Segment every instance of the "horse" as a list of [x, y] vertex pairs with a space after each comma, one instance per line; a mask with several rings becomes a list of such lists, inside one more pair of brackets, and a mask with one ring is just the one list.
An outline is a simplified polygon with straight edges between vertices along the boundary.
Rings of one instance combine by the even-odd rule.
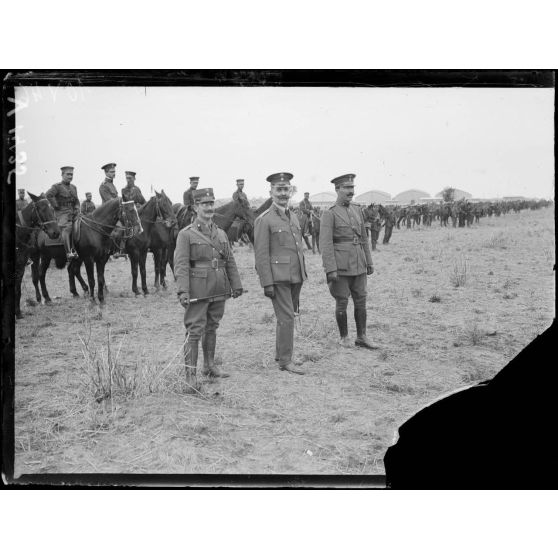
[[[32, 201], [23, 209], [16, 213], [16, 233], [15, 237], [16, 243], [15, 272], [15, 315], [18, 320], [23, 317], [20, 306], [21, 294], [21, 286], [27, 263], [31, 253], [35, 246], [35, 235], [40, 229], [51, 239], [56, 239], [60, 237], [60, 231], [54, 210], [50, 203], [43, 194], [36, 196], [30, 193], [29, 195]], [[36, 294], [40, 297], [39, 293]]]
[[[213, 220], [218, 227], [228, 233], [230, 228], [237, 217], [246, 221], [249, 226], [253, 228], [255, 219], [254, 214], [248, 202], [242, 198], [238, 198], [238, 199], [221, 206], [215, 209]], [[253, 234], [252, 232], [251, 242], [253, 242]]]
[[[155, 193], [146, 204], [139, 208], [138, 212], [141, 224], [142, 232], [129, 238], [126, 242], [126, 251], [129, 255], [132, 275], [132, 290], [136, 295], [140, 295], [137, 284], [138, 272], [138, 265], [140, 270], [142, 290], [145, 295], [149, 294], [146, 278], [146, 263], [147, 253], [152, 241], [154, 226], [158, 219], [167, 222], [170, 227], [176, 220], [172, 208], [172, 203], [162, 189], [161, 193]], [[157, 250], [161, 246], [157, 244]]]
[[137, 210], [133, 201], [123, 202], [121, 198], [114, 198], [104, 203], [88, 215], [80, 215], [74, 227], [74, 246], [80, 258], [71, 262], [68, 267], [70, 273], [78, 273], [82, 260], [85, 265], [88, 279], [91, 302], [95, 303], [95, 283], [94, 272], [96, 266], [98, 286], [98, 298], [100, 303], [104, 305], [104, 294], [105, 286], [104, 271], [110, 252], [114, 245], [112, 234], [119, 219], [133, 235], [141, 234], [142, 230]]
[[196, 214], [190, 206], [186, 206], [181, 203], [176, 203], [171, 206], [176, 220], [174, 227], [171, 229], [171, 233], [169, 237], [169, 243], [167, 249], [167, 260], [176, 281], [176, 276], [174, 276], [174, 250], [175, 250], [178, 233], [184, 228], [193, 222], [196, 216]]

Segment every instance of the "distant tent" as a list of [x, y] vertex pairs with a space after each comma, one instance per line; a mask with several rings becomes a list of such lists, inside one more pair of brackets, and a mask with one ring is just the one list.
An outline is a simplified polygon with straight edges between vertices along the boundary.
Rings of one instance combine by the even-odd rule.
[[400, 193], [395, 196], [392, 201], [402, 204], [418, 203], [421, 198], [430, 198], [430, 194], [422, 190], [416, 189], [410, 189]]
[[[472, 194], [463, 190], [455, 188], [454, 191], [454, 200], [457, 201], [463, 198], [467, 199], [471, 199], [472, 198]], [[435, 195], [438, 197], [443, 197], [443, 191], [442, 191], [438, 193]]]
[[328, 207], [332, 205], [336, 202], [337, 196], [335, 193], [329, 192], [322, 192], [309, 196], [309, 199], [313, 206], [320, 207]]
[[377, 190], [371, 190], [366, 192], [355, 197], [353, 201], [358, 204], [369, 205], [373, 203], [381, 204], [387, 202], [391, 200], [391, 195], [385, 192]]

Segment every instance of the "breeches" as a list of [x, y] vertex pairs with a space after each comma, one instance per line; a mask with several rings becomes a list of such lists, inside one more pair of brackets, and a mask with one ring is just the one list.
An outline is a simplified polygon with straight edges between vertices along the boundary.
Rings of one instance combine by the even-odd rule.
[[353, 298], [355, 308], [366, 308], [366, 295], [367, 275], [364, 273], [356, 276], [339, 276], [338, 280], [329, 282], [328, 285], [331, 295], [336, 299], [336, 311], [346, 311], [348, 302], [349, 295]]
[[291, 362], [292, 358], [294, 342], [294, 329], [295, 311], [298, 312], [300, 291], [303, 283], [279, 283], [274, 285], [275, 296], [272, 300], [273, 306], [277, 321], [276, 330], [276, 357], [281, 367]]
[[224, 314], [226, 300], [211, 302], [203, 301], [191, 303], [185, 311], [184, 323], [191, 340], [199, 340], [204, 333], [212, 332], [216, 331]]

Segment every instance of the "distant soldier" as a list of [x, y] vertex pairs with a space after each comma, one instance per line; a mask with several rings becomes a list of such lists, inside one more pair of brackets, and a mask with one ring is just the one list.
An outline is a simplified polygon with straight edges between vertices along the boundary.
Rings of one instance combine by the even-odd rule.
[[376, 207], [372, 207], [369, 213], [369, 223], [371, 246], [373, 251], [377, 250], [376, 249], [377, 243], [382, 225], [380, 215], [378, 210]]
[[244, 185], [244, 179], [238, 179], [236, 180], [237, 190], [233, 193], [232, 198], [234, 201], [243, 200], [248, 204], [248, 199], [246, 195], [243, 191]]
[[16, 211], [20, 211], [24, 209], [28, 204], [28, 200], [25, 199], [25, 189], [18, 189], [18, 197], [16, 200]]
[[201, 338], [204, 358], [203, 374], [213, 378], [230, 376], [219, 371], [215, 364], [216, 331], [224, 314], [226, 300], [231, 297], [235, 298], [241, 295], [243, 291], [232, 250], [225, 232], [217, 227], [213, 220], [215, 199], [211, 188], [204, 188], [194, 192], [197, 217], [192, 223], [179, 232], [174, 255], [174, 270], [177, 281], [177, 291], [181, 305], [186, 309], [184, 321], [187, 332], [187, 343], [185, 347], [185, 362], [188, 372], [186, 376], [196, 378], [199, 342]]
[[71, 183], [73, 176], [74, 167], [70, 166], [61, 166], [62, 177], [62, 181], [53, 185], [46, 193], [47, 198], [53, 207], [58, 220], [58, 224], [61, 229], [61, 236], [66, 252], [68, 260], [79, 257], [73, 248], [72, 229], [72, 225], [80, 210], [80, 206], [76, 186]]
[[297, 374], [305, 374], [293, 361], [294, 332], [295, 316], [299, 309], [299, 298], [302, 285], [307, 276], [302, 246], [302, 236], [298, 220], [293, 211], [288, 208], [288, 202], [293, 193], [290, 181], [294, 176], [289, 173], [276, 173], [267, 177], [273, 202], [271, 206], [258, 217], [255, 222], [254, 245], [256, 270], [265, 296], [271, 299], [277, 320], [276, 333], [276, 352], [275, 357], [280, 369]]
[[146, 201], [139, 187], [135, 185], [136, 172], [132, 171], [125, 171], [125, 175], [127, 184], [121, 191], [123, 201], [134, 201], [137, 209], [138, 208], [146, 203]]
[[85, 215], [87, 215], [93, 212], [96, 208], [95, 204], [92, 200], [92, 195], [89, 191], [86, 194], [86, 200], [83, 201], [81, 205], [81, 213]]
[[304, 237], [311, 234], [311, 217], [313, 209], [312, 204], [309, 199], [309, 192], [305, 192], [303, 200], [299, 204], [300, 215], [304, 216], [303, 223], [303, 229], [302, 233]]
[[374, 269], [363, 217], [360, 207], [350, 203], [354, 195], [354, 182], [355, 174], [347, 174], [335, 178], [331, 181], [335, 186], [337, 197], [336, 204], [323, 212], [320, 227], [320, 243], [324, 268], [330, 293], [336, 300], [335, 316], [340, 335], [340, 344], [347, 348], [351, 346], [348, 338], [347, 309], [349, 296], [353, 297], [355, 323], [357, 331], [356, 346], [371, 349], [379, 348], [370, 343], [366, 335], [367, 312], [366, 308], [367, 284], [367, 276], [373, 273]]
[[392, 234], [393, 228], [396, 222], [396, 217], [393, 208], [387, 208], [386, 213], [384, 224], [384, 234], [382, 242], [384, 244], [388, 244]]
[[105, 174], [105, 178], [99, 188], [99, 191], [103, 204], [111, 199], [118, 197], [118, 193], [114, 183], [116, 163], [108, 163], [101, 167]]
[[183, 197], [183, 203], [187, 209], [194, 210], [195, 208], [194, 192], [195, 192], [198, 186], [199, 182], [199, 177], [190, 177], [189, 179], [190, 183], [190, 187], [184, 192]]

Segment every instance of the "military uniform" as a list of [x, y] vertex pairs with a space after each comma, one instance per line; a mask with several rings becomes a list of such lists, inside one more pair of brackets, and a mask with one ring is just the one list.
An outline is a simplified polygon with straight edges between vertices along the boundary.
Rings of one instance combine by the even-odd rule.
[[[331, 280], [328, 274], [328, 285], [331, 295], [336, 299], [336, 319], [342, 341], [347, 338], [348, 333], [347, 320], [347, 309], [349, 295], [353, 298], [355, 319], [357, 330], [357, 345], [366, 346], [359, 341], [365, 340], [366, 330], [366, 319], [367, 273], [373, 264], [365, 226], [364, 217], [359, 206], [348, 202], [344, 203], [338, 202], [323, 213], [320, 224], [320, 245], [322, 252], [323, 266], [326, 274], [337, 273], [337, 280]], [[337, 189], [345, 184], [353, 185], [354, 174], [347, 174], [332, 180]]]
[[118, 197], [118, 192], [112, 180], [106, 178], [102, 183], [99, 188], [99, 192], [103, 203], [104, 203], [110, 200]]
[[81, 207], [81, 212], [82, 214], [87, 215], [93, 212], [96, 208], [96, 206], [93, 201], [91, 201], [86, 199], [82, 202]]
[[194, 209], [195, 199], [195, 194], [199, 181], [199, 177], [190, 177], [190, 188], [185, 191], [183, 195], [183, 204], [188, 208]]
[[377, 209], [373, 208], [370, 214], [369, 225], [372, 250], [376, 250], [376, 247], [382, 225], [380, 216]]
[[16, 211], [20, 211], [24, 209], [29, 203], [29, 201], [25, 199], [17, 198], [16, 201]]
[[[302, 234], [297, 217], [292, 211], [287, 212], [273, 203], [270, 208], [262, 213], [255, 221], [254, 246], [256, 270], [262, 287], [274, 286], [275, 295], [272, 301], [277, 320], [276, 335], [276, 358], [281, 368], [292, 363], [294, 340], [294, 328], [295, 312], [298, 312], [300, 293], [303, 281], [307, 279], [305, 263], [302, 247]], [[272, 175], [268, 179], [271, 183], [277, 175]], [[292, 178], [289, 173], [277, 173], [285, 176]]]
[[388, 210], [385, 217], [384, 230], [384, 234], [382, 242], [384, 244], [388, 244], [392, 234], [393, 228], [396, 222], [396, 218], [392, 210]]
[[125, 186], [121, 192], [123, 201], [134, 201], [136, 206], [144, 205], [146, 202], [139, 187], [135, 185], [130, 186]]
[[313, 207], [311, 203], [308, 199], [304, 198], [299, 205], [299, 209], [301, 214], [305, 216], [304, 225], [304, 229], [302, 232], [304, 236], [310, 234], [311, 234], [311, 214]]
[[80, 209], [76, 186], [72, 184], [66, 184], [62, 181], [53, 185], [46, 193], [46, 197], [54, 208], [59, 227], [61, 228], [61, 237], [69, 258], [71, 253], [75, 256], [72, 245], [72, 224]]
[[[186, 294], [190, 302], [185, 312], [184, 321], [188, 338], [186, 359], [187, 365], [195, 369], [197, 365], [198, 342], [201, 338], [204, 354], [204, 373], [214, 373], [214, 356], [216, 340], [216, 332], [225, 309], [225, 302], [236, 290], [242, 292], [242, 285], [233, 254], [226, 233], [211, 221], [208, 226], [197, 217], [193, 222], [178, 233], [174, 258], [174, 270], [177, 281], [177, 295]], [[204, 198], [214, 202], [212, 189], [196, 190], [196, 199]]]

